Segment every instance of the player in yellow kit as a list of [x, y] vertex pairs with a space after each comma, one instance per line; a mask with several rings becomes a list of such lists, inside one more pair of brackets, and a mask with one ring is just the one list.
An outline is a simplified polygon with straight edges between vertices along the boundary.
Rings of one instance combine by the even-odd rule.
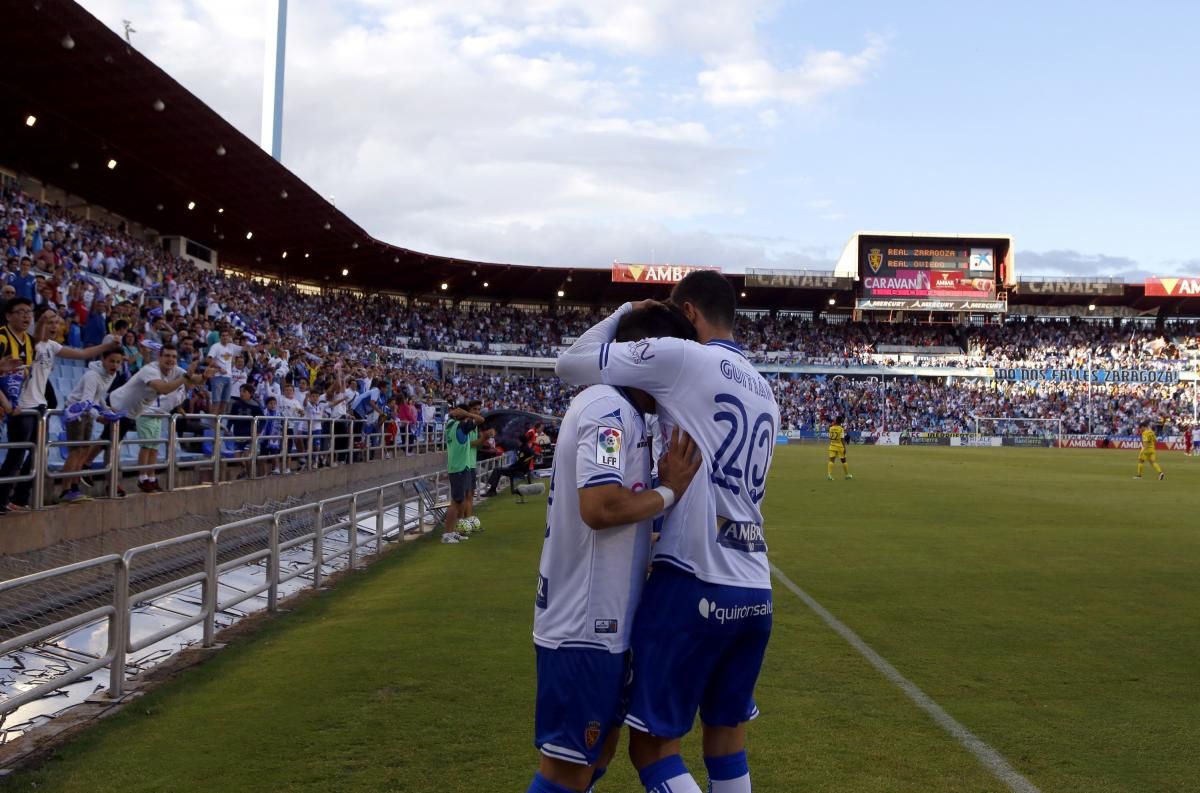
[[846, 457], [845, 438], [845, 417], [839, 415], [829, 429], [829, 436], [830, 440], [828, 450], [827, 479], [833, 480], [833, 471], [835, 460], [840, 457], [845, 479], [852, 480], [854, 476], [849, 473]]
[[1148, 461], [1157, 473], [1160, 480], [1165, 479], [1165, 474], [1156, 459], [1156, 448], [1157, 436], [1147, 421], [1139, 425], [1142, 443], [1138, 458], [1136, 479], [1142, 479], [1144, 464]]

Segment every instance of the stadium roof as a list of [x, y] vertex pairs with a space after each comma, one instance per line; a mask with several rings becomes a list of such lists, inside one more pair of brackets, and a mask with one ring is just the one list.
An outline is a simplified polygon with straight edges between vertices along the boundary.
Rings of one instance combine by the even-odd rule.
[[[323, 284], [452, 297], [490, 297], [507, 300], [553, 301], [561, 288], [565, 301], [608, 304], [664, 295], [667, 287], [612, 283], [610, 269], [573, 270], [460, 260], [401, 248], [376, 239], [83, 8], [69, 0], [16, 0], [5, 7], [5, 55], [9, 66], [0, 76], [6, 100], [0, 114], [0, 152], [5, 164], [164, 234], [183, 236], [217, 250], [223, 265]], [[829, 309], [831, 299], [844, 308], [849, 302], [846, 289], [826, 286], [820, 278], [755, 287], [753, 277], [730, 275], [749, 307]], [[1200, 299], [1145, 298], [1140, 285], [1125, 285], [1120, 296], [1096, 297], [1095, 301], [1200, 313]], [[1077, 304], [1090, 298], [1064, 294], [1020, 294], [1022, 303]], [[32, 127], [24, 123], [29, 114], [38, 119]]]

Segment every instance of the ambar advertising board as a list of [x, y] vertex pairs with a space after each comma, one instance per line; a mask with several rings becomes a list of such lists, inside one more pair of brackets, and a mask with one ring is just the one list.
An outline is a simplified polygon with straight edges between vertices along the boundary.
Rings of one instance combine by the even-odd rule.
[[720, 272], [720, 267], [712, 266], [667, 265], [622, 263], [614, 262], [612, 266], [612, 283], [623, 283], [673, 284], [677, 283], [690, 273], [701, 270], [708, 270]]
[[1172, 277], [1153, 277], [1145, 279], [1145, 296], [1174, 297], [1200, 297], [1200, 278]]

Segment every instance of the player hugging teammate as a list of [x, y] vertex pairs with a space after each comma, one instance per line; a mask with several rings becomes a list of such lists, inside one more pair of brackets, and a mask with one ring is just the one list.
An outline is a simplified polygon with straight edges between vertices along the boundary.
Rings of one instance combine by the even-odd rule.
[[[701, 793], [680, 756], [680, 743], [700, 711], [704, 756], [712, 793], [751, 793], [745, 749], [746, 723], [758, 715], [753, 693], [770, 634], [773, 609], [761, 507], [780, 419], [771, 389], [730, 338], [737, 306], [732, 285], [716, 272], [702, 271], [688, 275], [673, 291], [670, 308], [655, 303], [627, 304], [585, 333], [558, 359], [557, 374], [571, 385], [597, 384], [577, 396], [564, 420], [549, 498], [547, 535], [540, 564], [534, 626], [538, 674], [535, 743], [543, 756], [530, 793], [577, 793], [590, 789], [611, 760], [621, 719], [631, 727], [629, 755], [648, 793]], [[663, 486], [648, 490], [650, 447], [642, 415], [652, 405], [670, 446], [659, 467]], [[650, 554], [650, 525], [665, 510], [661, 538]], [[688, 320], [671, 333], [656, 323], [678, 322], [679, 313]], [[704, 473], [687, 484], [696, 469], [695, 450], [702, 456]], [[645, 579], [646, 556], [652, 556], [652, 574]]]

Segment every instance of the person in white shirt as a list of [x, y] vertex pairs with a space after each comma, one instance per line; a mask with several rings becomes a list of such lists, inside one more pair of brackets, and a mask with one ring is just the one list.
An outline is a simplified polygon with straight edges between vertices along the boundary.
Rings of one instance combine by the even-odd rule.
[[[130, 426], [136, 428], [141, 445], [138, 457], [138, 466], [154, 466], [162, 436], [161, 415], [150, 413], [151, 406], [165, 396], [169, 402], [178, 396], [170, 396], [186, 385], [199, 385], [205, 383], [212, 370], [207, 368], [204, 374], [197, 374], [199, 360], [194, 360], [186, 372], [177, 366], [177, 350], [172, 344], [161, 345], [156, 362], [145, 365], [123, 385], [111, 393], [109, 399], [111, 407], [125, 415], [121, 422], [121, 432]], [[139, 471], [139, 488], [144, 492], [156, 492], [160, 491], [154, 471], [149, 467]]]
[[630, 756], [647, 791], [700, 792], [680, 756], [680, 739], [690, 731], [699, 710], [711, 793], [750, 793], [751, 787], [745, 748], [747, 723], [759, 714], [753, 694], [772, 627], [771, 574], [761, 512], [780, 416], [771, 387], [730, 339], [736, 315], [736, 296], [731, 284], [715, 271], [697, 271], [687, 276], [674, 288], [671, 299], [695, 326], [700, 343], [671, 339], [650, 339], [635, 343], [613, 343], [615, 327], [634, 308], [628, 304], [583, 334], [557, 361], [556, 373], [570, 385], [598, 383], [642, 389], [656, 399], [664, 433], [680, 426], [694, 438], [712, 472], [695, 483], [666, 518], [653, 554], [654, 568], [643, 594], [634, 623], [632, 688], [626, 724], [631, 725]]
[[[290, 438], [289, 443], [291, 451], [307, 452], [307, 421], [297, 420], [304, 416], [304, 408], [302, 400], [297, 398], [295, 388], [290, 382], [285, 382], [281, 390], [282, 392], [278, 400], [279, 413], [284, 419], [286, 435]], [[285, 470], [290, 471], [291, 458], [289, 456]]]
[[339, 380], [329, 384], [325, 396], [326, 409], [331, 420], [331, 431], [333, 435], [334, 442], [333, 446], [336, 453], [335, 463], [348, 463], [348, 450], [350, 438], [351, 425], [347, 419], [349, 401], [353, 396], [353, 392], [348, 390], [341, 383], [339, 374]]
[[211, 410], [214, 415], [224, 414], [228, 411], [232, 398], [232, 376], [235, 359], [245, 348], [241, 345], [233, 344], [232, 333], [228, 328], [223, 328], [220, 333], [220, 341], [209, 348], [208, 355], [208, 367], [214, 367], [215, 371], [210, 375], [209, 384], [211, 395]]
[[[56, 312], [48, 310], [41, 315], [35, 326], [33, 335], [34, 347], [32, 364], [15, 406], [10, 405], [6, 396], [0, 393], [0, 401], [13, 414], [9, 421], [9, 441], [20, 441], [20, 433], [14, 433], [14, 425], [32, 427], [34, 431], [28, 438], [35, 437], [37, 423], [47, 407], [46, 387], [56, 357], [84, 360], [98, 356], [112, 347], [99, 345], [81, 349], [66, 347], [53, 339], [59, 335], [62, 319]], [[0, 511], [24, 511], [28, 509], [33, 482], [29, 481], [0, 484]], [[0, 476], [7, 477], [31, 472], [35, 463], [37, 449], [10, 449], [0, 470]]]
[[[93, 440], [95, 418], [98, 412], [107, 406], [107, 392], [123, 362], [124, 352], [120, 345], [104, 352], [100, 360], [92, 362], [67, 398], [65, 409], [68, 415], [66, 427], [67, 440], [77, 442]], [[71, 447], [63, 467], [63, 473], [82, 470], [106, 447], [98, 444], [93, 446], [83, 446]], [[79, 478], [63, 479], [63, 493], [60, 500], [69, 503], [87, 499], [79, 489]], [[83, 412], [73, 419], [69, 418], [75, 405], [85, 405]], [[100, 416], [100, 422], [109, 423], [108, 419]]]
[[[635, 611], [646, 576], [653, 519], [682, 497], [702, 463], [694, 443], [676, 428], [668, 454], [661, 460], [662, 485], [653, 489], [651, 449], [644, 416], [657, 408], [653, 399], [643, 391], [594, 384], [574, 398], [560, 428], [547, 505], [547, 530], [540, 559], [533, 634], [537, 663], [535, 743], [541, 754], [539, 769], [527, 793], [555, 793], [590, 790], [612, 760], [623, 719], [622, 689], [629, 672], [629, 649]], [[676, 334], [694, 338], [694, 331], [683, 315], [655, 304], [623, 316], [616, 337], [624, 342]]]
[[256, 392], [256, 398], [260, 404], [265, 406], [268, 399], [275, 398], [279, 404], [282, 416], [282, 390], [276, 379], [274, 370], [266, 369], [263, 373], [262, 378], [257, 385]]

